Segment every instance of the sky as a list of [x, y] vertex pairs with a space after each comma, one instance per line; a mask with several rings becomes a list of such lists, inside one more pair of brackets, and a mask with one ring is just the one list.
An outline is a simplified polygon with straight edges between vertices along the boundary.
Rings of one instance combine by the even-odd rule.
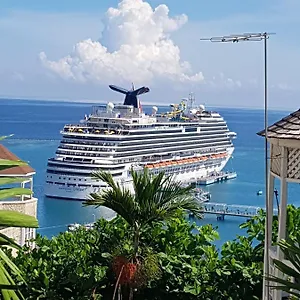
[[251, 32], [270, 32], [274, 33], [267, 42], [268, 50], [268, 82], [269, 108], [295, 110], [299, 108], [300, 83], [299, 85], [300, 53], [300, 20], [298, 16], [300, 0], [226, 0], [187, 0], [183, 1], [165, 0], [90, 0], [86, 1], [72, 0], [54, 0], [50, 1], [30, 0], [0, 0], [0, 33], [1, 37], [0, 58], [0, 98], [36, 99], [40, 100], [121, 102], [123, 96], [108, 89], [110, 83], [130, 89], [133, 82], [136, 87], [147, 86], [151, 89], [149, 93], [140, 97], [143, 103], [170, 104], [187, 97], [190, 92], [194, 92], [197, 103], [213, 106], [228, 107], [263, 107], [263, 82], [264, 77], [263, 42], [215, 43], [201, 41], [199, 38]]

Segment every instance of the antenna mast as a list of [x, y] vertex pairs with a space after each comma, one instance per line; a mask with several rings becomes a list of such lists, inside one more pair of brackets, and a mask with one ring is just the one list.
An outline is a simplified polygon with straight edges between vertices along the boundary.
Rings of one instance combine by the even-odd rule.
[[189, 100], [188, 98], [189, 102], [189, 108], [192, 109], [194, 108], [195, 101], [195, 97], [193, 92], [190, 92], [189, 95]]

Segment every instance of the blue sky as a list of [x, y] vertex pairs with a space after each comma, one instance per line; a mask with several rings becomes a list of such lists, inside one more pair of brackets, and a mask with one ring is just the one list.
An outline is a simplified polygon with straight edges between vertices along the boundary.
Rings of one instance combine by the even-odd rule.
[[[176, 1], [172, 0], [150, 0], [141, 4], [142, 0], [123, 0], [123, 6], [116, 0], [62, 1], [41, 1], [33, 0], [23, 1], [1, 0], [0, 5], [0, 32], [1, 36], [0, 61], [0, 96], [12, 98], [79, 100], [119, 100], [117, 95], [111, 93], [107, 88], [107, 83], [114, 83], [126, 86], [132, 81], [150, 86], [152, 92], [143, 98], [148, 102], [162, 102], [169, 103], [186, 96], [190, 91], [194, 91], [199, 102], [204, 102], [208, 105], [262, 107], [263, 51], [261, 43], [219, 44], [200, 42], [200, 37], [246, 32], [266, 31], [277, 32], [269, 41], [269, 81], [270, 105], [275, 108], [298, 109], [298, 100], [300, 89], [298, 71], [300, 67], [300, 44], [297, 38], [300, 33], [299, 1], [293, 0], [280, 1], [276, 0], [247, 0], [243, 1], [233, 0], [222, 1], [218, 0], [205, 1], [197, 0]], [[157, 11], [154, 10], [162, 4], [167, 5]], [[106, 13], [110, 7], [117, 9]]]

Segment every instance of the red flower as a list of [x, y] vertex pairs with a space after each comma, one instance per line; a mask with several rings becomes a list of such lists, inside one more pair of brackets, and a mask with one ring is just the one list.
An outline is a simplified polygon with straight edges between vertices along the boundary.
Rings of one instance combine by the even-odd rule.
[[[120, 277], [120, 284], [128, 284], [132, 282], [136, 273], [137, 268], [136, 264], [132, 263], [129, 262], [125, 257], [121, 256], [116, 256], [113, 262], [113, 270], [117, 278]], [[120, 274], [120, 272], [122, 272], [121, 275], [121, 277]]]

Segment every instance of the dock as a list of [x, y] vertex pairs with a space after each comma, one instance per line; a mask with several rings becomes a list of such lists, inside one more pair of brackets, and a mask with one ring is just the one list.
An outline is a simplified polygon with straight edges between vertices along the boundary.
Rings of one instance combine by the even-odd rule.
[[237, 173], [235, 172], [221, 172], [219, 173], [211, 174], [210, 176], [197, 179], [197, 185], [209, 185], [214, 183], [223, 182], [228, 180], [233, 179], [237, 177]]
[[[260, 210], [265, 210], [264, 208], [255, 206], [238, 205], [234, 205], [222, 203], [214, 203], [210, 202], [208, 203], [202, 203], [202, 209], [204, 214], [214, 214], [217, 216], [217, 220], [224, 220], [226, 215], [227, 216], [242, 217], [251, 218], [257, 216]], [[274, 209], [274, 215], [277, 215], [278, 213], [277, 209]]]
[[199, 201], [201, 203], [209, 202], [211, 198], [211, 194], [210, 193], [199, 188], [195, 188], [195, 193], [194, 195], [198, 202]]
[[94, 229], [94, 223], [87, 223], [83, 224], [73, 223], [74, 224], [69, 224], [67, 227], [67, 232], [68, 230], [70, 232], [75, 231], [80, 228], [85, 228], [87, 230]]
[[[90, 230], [95, 228], [95, 226], [96, 220], [94, 215], [94, 222], [81, 224], [77, 223], [68, 224], [67, 227], [67, 231], [71, 232], [74, 231], [75, 231], [80, 228], [83, 228], [87, 230]], [[114, 216], [107, 218], [105, 218], [106, 221], [110, 221], [114, 219], [116, 216], [115, 214]]]

